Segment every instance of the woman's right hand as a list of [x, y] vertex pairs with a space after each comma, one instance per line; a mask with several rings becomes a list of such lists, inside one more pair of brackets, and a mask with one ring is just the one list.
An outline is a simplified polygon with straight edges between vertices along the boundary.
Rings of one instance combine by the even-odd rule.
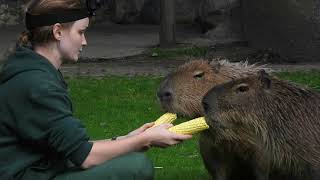
[[151, 128], [150, 128], [143, 132], [143, 135], [147, 138], [150, 143], [151, 146], [154, 146], [163, 148], [177, 144], [185, 140], [192, 138], [192, 135], [187, 135], [179, 134], [169, 131], [168, 129], [174, 125], [171, 124], [165, 123], [158, 126]]

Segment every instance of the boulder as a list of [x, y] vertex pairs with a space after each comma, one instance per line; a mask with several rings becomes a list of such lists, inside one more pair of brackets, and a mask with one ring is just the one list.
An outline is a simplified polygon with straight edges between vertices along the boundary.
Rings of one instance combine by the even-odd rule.
[[123, 23], [127, 24], [136, 23], [140, 23], [140, 16], [141, 10], [144, 5], [146, 0], [112, 0], [110, 1], [111, 11], [111, 19], [116, 23]]
[[261, 49], [271, 49], [275, 52], [278, 53], [289, 62], [319, 61], [320, 53], [319, 49], [320, 41], [320, 0], [306, 0], [302, 1], [290, 0], [246, 0], [242, 2], [243, 22], [244, 36], [248, 41], [250, 46]]

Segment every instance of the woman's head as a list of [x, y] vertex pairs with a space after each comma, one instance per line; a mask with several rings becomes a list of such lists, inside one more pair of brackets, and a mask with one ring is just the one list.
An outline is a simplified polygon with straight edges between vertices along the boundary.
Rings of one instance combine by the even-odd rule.
[[[20, 45], [26, 45], [30, 44], [34, 48], [41, 46], [47, 46], [55, 43], [59, 51], [61, 51], [62, 58], [78, 60], [79, 51], [81, 51], [83, 45], [86, 45], [86, 40], [84, 36], [84, 32], [87, 27], [89, 22], [89, 18], [85, 17], [83, 18], [74, 20], [69, 22], [61, 23], [56, 22], [49, 25], [34, 27], [31, 28], [27, 26], [28, 30], [22, 34], [17, 44]], [[79, 9], [84, 9], [80, 1], [81, 0], [31, 0], [26, 9], [26, 14], [33, 15], [40, 17], [42, 15], [55, 14], [59, 15], [58, 11], [59, 12], [67, 11], [66, 12]]]

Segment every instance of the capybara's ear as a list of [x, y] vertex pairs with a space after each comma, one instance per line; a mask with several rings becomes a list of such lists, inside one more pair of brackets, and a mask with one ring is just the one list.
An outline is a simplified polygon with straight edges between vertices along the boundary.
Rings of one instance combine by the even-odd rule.
[[214, 73], [219, 73], [221, 66], [220, 62], [214, 59], [210, 62], [209, 63]]
[[271, 85], [271, 78], [269, 74], [264, 71], [266, 70], [261, 69], [263, 70], [259, 70], [258, 73], [258, 79], [260, 80], [262, 87], [266, 89], [270, 89]]

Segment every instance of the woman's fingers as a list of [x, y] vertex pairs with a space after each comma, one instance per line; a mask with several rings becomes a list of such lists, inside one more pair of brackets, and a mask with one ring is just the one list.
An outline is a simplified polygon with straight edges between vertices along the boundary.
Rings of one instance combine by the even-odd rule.
[[149, 122], [151, 123], [147, 123], [142, 126], [142, 129], [146, 130], [147, 129], [153, 126], [154, 124], [154, 122]]
[[192, 135], [188, 135], [182, 134], [172, 133], [174, 134], [173, 137], [174, 139], [179, 140], [187, 140], [192, 138]]
[[138, 129], [139, 132], [143, 132], [148, 129], [154, 125], [154, 122], [149, 122], [151, 123], [147, 123], [143, 125], [139, 128]]
[[[192, 138], [192, 135], [178, 134], [170, 131], [170, 133], [171, 133], [173, 137], [171, 138], [178, 140], [186, 140]], [[163, 126], [167, 129], [169, 129], [169, 128], [174, 126], [175, 125], [168, 123], [166, 123], [161, 126]]]
[[165, 123], [158, 126], [160, 126], [165, 127], [163, 128], [170, 129], [168, 128], [175, 126], [173, 124], [169, 123]]

